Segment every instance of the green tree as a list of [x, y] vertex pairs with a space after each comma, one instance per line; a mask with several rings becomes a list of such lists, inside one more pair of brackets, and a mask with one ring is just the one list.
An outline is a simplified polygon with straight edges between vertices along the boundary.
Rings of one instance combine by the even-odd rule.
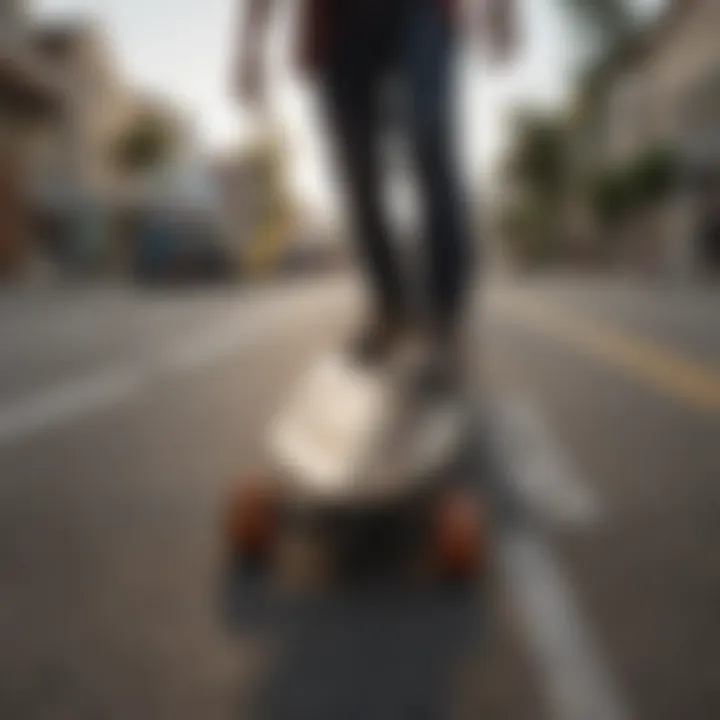
[[505, 166], [505, 177], [514, 188], [520, 191], [523, 195], [554, 204], [560, 197], [566, 179], [567, 150], [565, 126], [561, 118], [525, 111], [516, 116], [514, 127], [514, 141]]
[[600, 171], [593, 180], [590, 192], [593, 206], [596, 216], [605, 229], [612, 230], [629, 215], [638, 210], [659, 204], [671, 193], [678, 183], [682, 169], [678, 156], [670, 147], [656, 146], [638, 155], [622, 166]]
[[631, 209], [633, 201], [631, 183], [626, 173], [612, 169], [604, 169], [593, 179], [590, 190], [592, 206], [597, 218], [605, 230], [613, 230]]
[[119, 136], [112, 150], [115, 161], [124, 171], [131, 173], [149, 171], [160, 165], [170, 157], [176, 148], [179, 140], [177, 127], [168, 117], [159, 112], [151, 110], [145, 110], [137, 115]]
[[567, 136], [564, 118], [525, 111], [517, 116], [514, 124], [513, 143], [503, 169], [504, 180], [514, 201], [503, 209], [501, 220], [504, 237], [509, 244], [512, 254], [523, 264], [536, 264], [553, 259], [559, 253], [567, 182]]
[[590, 57], [592, 62], [605, 58], [616, 50], [634, 31], [636, 24], [636, 20], [634, 8], [635, 4], [630, 0], [561, 0], [571, 19], [582, 35], [589, 40], [594, 57]]
[[639, 20], [637, 12], [637, 0], [560, 0], [567, 14], [573, 32], [578, 32], [585, 42], [576, 43], [583, 49], [581, 57], [575, 59], [580, 71], [578, 89], [574, 108], [577, 122], [586, 126], [587, 131], [593, 132], [592, 126], [598, 119], [598, 111], [605, 106], [608, 84], [620, 66], [634, 53], [639, 41], [638, 34]]
[[559, 0], [566, 12], [571, 29], [583, 38], [581, 56], [575, 58], [580, 70], [571, 108], [569, 185], [574, 191], [574, 204], [587, 208], [598, 223], [595, 227], [597, 238], [609, 233], [613, 236], [618, 225], [631, 209], [635, 200], [634, 180], [623, 170], [605, 168], [608, 126], [609, 97], [614, 80], [626, 62], [631, 60], [642, 39], [638, 31], [641, 25], [637, 0]]
[[638, 202], [650, 205], [662, 202], [673, 190], [676, 186], [680, 177], [681, 169], [680, 157], [669, 147], [657, 146], [649, 149], [641, 154], [632, 165], [631, 174]]

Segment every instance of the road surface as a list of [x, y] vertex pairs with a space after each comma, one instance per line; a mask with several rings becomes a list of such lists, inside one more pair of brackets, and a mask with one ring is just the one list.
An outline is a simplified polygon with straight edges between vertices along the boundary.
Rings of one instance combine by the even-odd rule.
[[638, 285], [629, 281], [558, 278], [492, 285], [484, 294], [479, 332], [483, 357], [476, 370], [487, 390], [485, 439], [497, 462], [494, 471], [513, 509], [512, 521], [498, 520], [493, 577], [483, 595], [451, 603], [366, 589], [329, 602], [291, 636], [255, 637], [230, 632], [220, 613], [219, 588], [223, 570], [218, 521], [224, 495], [243, 474], [262, 463], [262, 428], [302, 367], [341, 336], [359, 311], [355, 289], [345, 280], [331, 280], [258, 290], [145, 293], [119, 288], [56, 290], [0, 297], [0, 718], [45, 718], [464, 717], [570, 720], [720, 717], [720, 565], [718, 561], [720, 489], [720, 295], [715, 291]]

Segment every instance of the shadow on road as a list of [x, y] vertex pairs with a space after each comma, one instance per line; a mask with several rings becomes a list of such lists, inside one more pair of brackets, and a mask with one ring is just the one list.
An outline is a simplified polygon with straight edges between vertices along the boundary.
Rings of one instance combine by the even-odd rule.
[[237, 716], [271, 720], [345, 718], [390, 720], [444, 718], [450, 714], [457, 676], [462, 671], [465, 654], [476, 643], [484, 618], [482, 593], [475, 588], [416, 587], [398, 580], [384, 579], [347, 583], [319, 597], [290, 605], [279, 600], [261, 599], [262, 590], [236, 578], [227, 588], [226, 609], [234, 631], [240, 635], [249, 634], [278, 650], [274, 661]]
[[[492, 574], [474, 586], [452, 587], [436, 583], [411, 583], [402, 572], [347, 578], [323, 594], [292, 603], [239, 574], [228, 573], [223, 591], [224, 618], [238, 639], [251, 636], [263, 646], [273, 648], [273, 662], [245, 700], [237, 718], [258, 718], [264, 720], [322, 720], [329, 719], [426, 720], [462, 716], [463, 679], [475, 674], [481, 641], [487, 636], [492, 613]], [[498, 527], [512, 522], [514, 512], [493, 447], [484, 411], [477, 414], [466, 456], [460, 467]]]

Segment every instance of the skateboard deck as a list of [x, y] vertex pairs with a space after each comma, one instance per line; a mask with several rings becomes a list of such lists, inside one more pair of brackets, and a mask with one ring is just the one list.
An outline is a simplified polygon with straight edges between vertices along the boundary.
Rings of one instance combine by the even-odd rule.
[[411, 387], [411, 378], [359, 367], [341, 353], [332, 353], [319, 358], [300, 378], [269, 426], [266, 441], [269, 464], [265, 469], [244, 479], [231, 496], [225, 529], [231, 559], [241, 572], [272, 577], [285, 589], [322, 586], [322, 578], [332, 579], [335, 570], [358, 568], [358, 558], [397, 563], [421, 577], [458, 581], [471, 580], [486, 567], [488, 542], [485, 516], [472, 487], [473, 426], [471, 408], [458, 400], [424, 402]]
[[286, 404], [281, 409], [271, 424], [268, 440], [271, 463], [283, 479], [286, 490], [300, 499], [319, 502], [357, 503], [379, 501], [409, 491], [452, 457], [460, 446], [464, 422], [462, 410], [457, 403], [424, 405], [408, 401], [408, 393], [401, 379], [392, 375], [357, 367], [339, 352], [321, 357], [301, 378]]

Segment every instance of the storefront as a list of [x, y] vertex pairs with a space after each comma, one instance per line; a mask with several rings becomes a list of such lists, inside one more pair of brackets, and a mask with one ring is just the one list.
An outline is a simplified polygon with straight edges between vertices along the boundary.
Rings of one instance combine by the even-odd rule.
[[50, 85], [44, 82], [29, 63], [22, 62], [16, 57], [0, 55], [0, 280], [11, 277], [20, 272], [30, 253], [30, 210], [27, 195], [27, 155], [34, 130], [39, 123], [51, 118], [59, 105]]

